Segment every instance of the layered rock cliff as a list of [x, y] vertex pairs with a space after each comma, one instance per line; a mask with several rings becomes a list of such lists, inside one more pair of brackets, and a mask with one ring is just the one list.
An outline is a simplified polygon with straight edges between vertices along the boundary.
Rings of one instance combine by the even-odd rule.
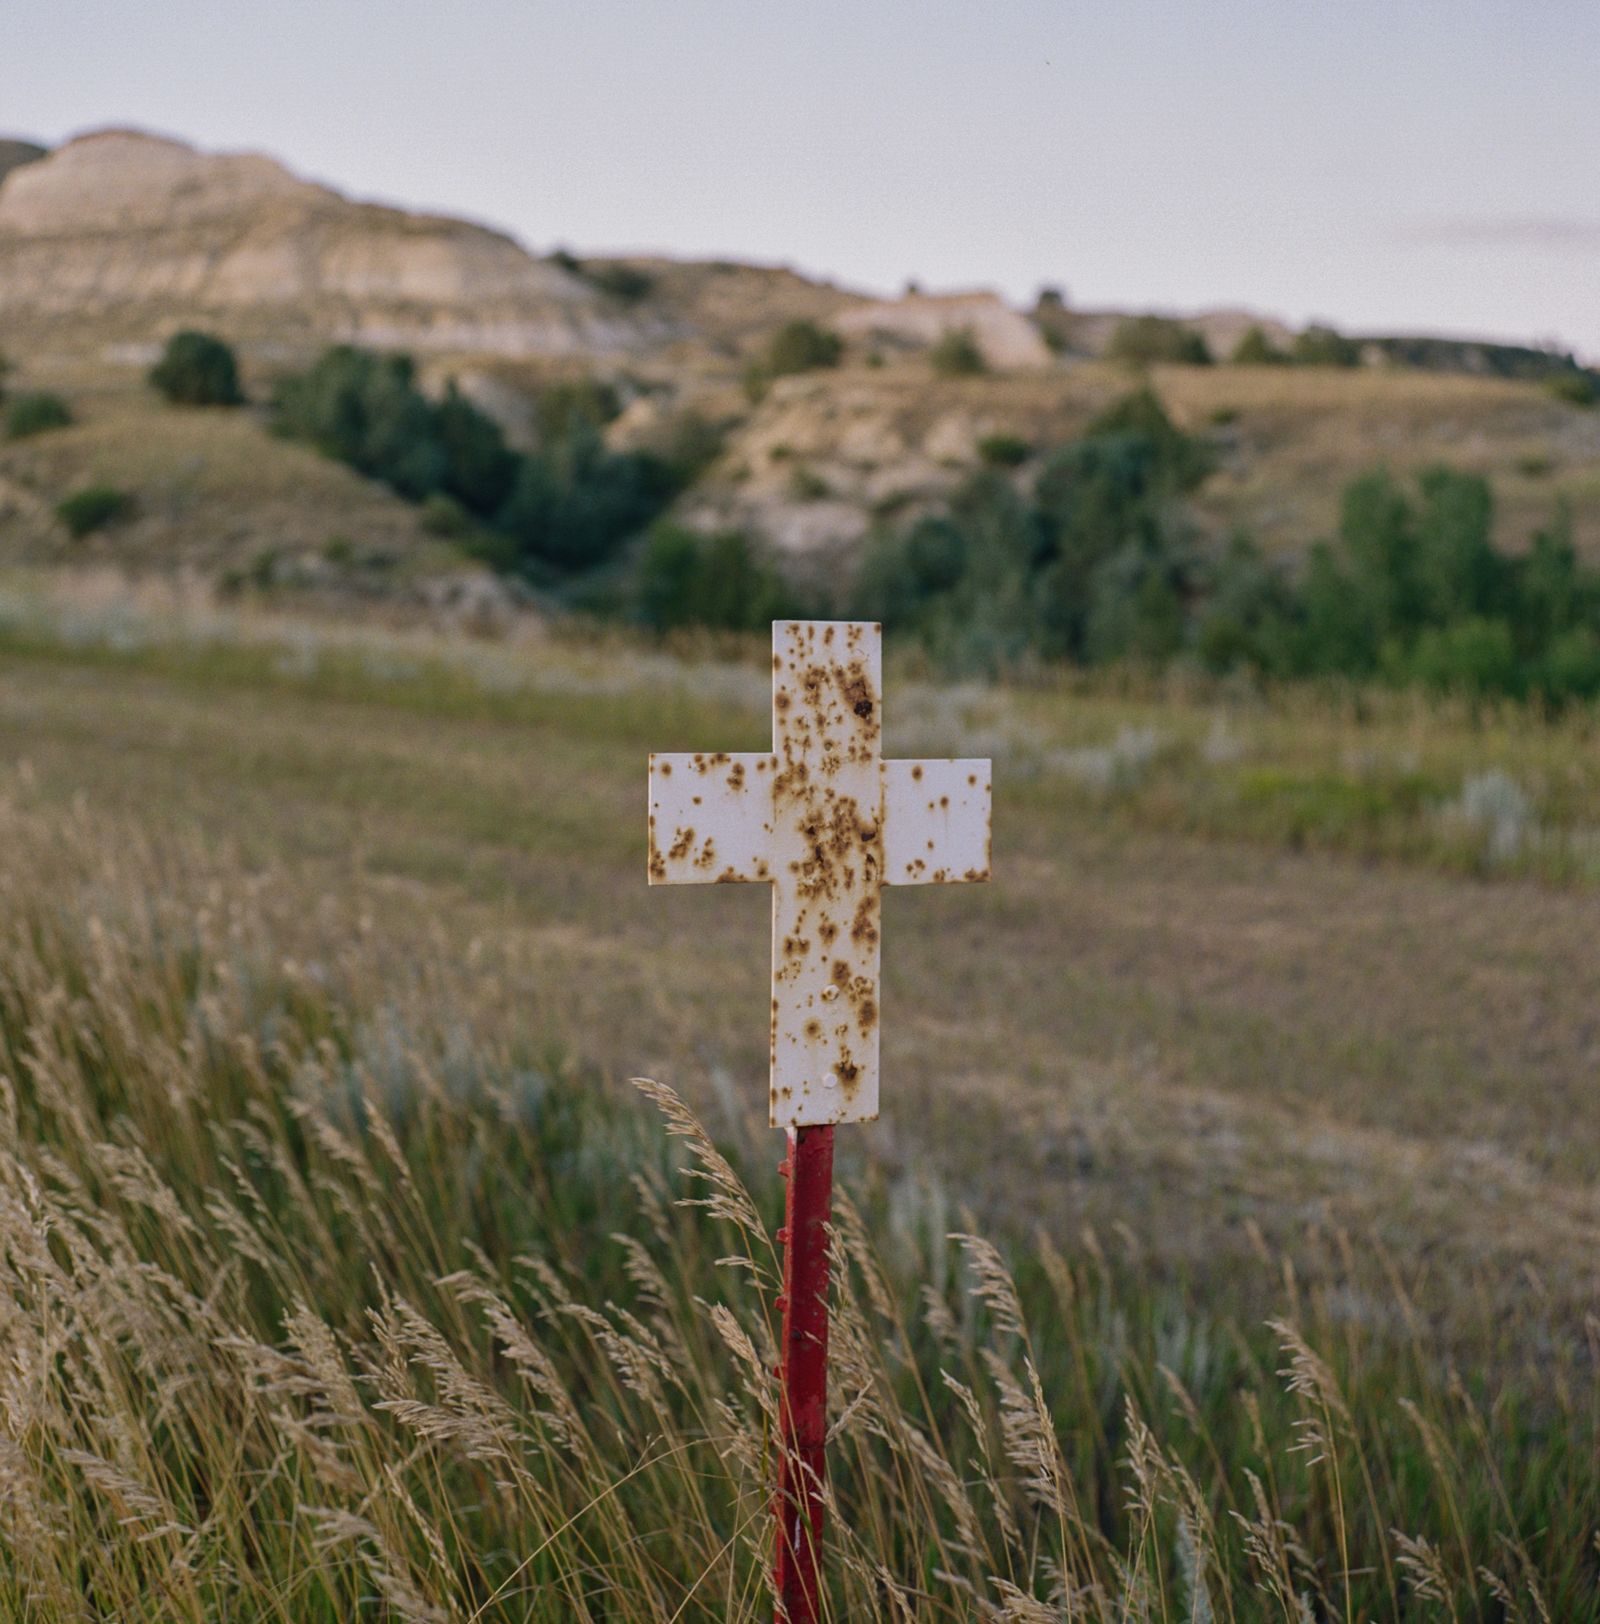
[[40, 159], [12, 169], [0, 183], [0, 319], [167, 318], [167, 325], [207, 315], [254, 317], [315, 336], [527, 355], [630, 349], [643, 337], [640, 318], [614, 307], [583, 279], [533, 256], [507, 236], [470, 223], [355, 202], [328, 188], [302, 180], [274, 160], [255, 154], [207, 155], [181, 142], [119, 129], [81, 137]]

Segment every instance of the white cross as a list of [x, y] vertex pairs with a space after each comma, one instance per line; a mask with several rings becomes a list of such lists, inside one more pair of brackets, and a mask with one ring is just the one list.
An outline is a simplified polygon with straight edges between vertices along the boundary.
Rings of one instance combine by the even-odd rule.
[[769, 882], [773, 887], [770, 1118], [774, 1126], [799, 1127], [876, 1118], [879, 1106], [880, 908], [882, 885], [986, 881], [990, 871], [991, 771], [988, 760], [885, 761], [881, 755], [881, 627], [875, 623], [791, 621], [773, 623], [773, 752], [651, 755], [649, 781], [649, 883]]

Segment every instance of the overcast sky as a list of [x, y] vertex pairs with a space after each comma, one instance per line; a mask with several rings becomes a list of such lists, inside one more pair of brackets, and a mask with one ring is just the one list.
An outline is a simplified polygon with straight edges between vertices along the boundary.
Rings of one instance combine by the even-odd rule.
[[508, 228], [533, 248], [633, 249], [782, 261], [871, 290], [988, 285], [1027, 300], [1041, 283], [1062, 284], [1075, 304], [1184, 309], [1229, 304], [1366, 331], [1420, 330], [1566, 343], [1600, 362], [1600, 0], [962, 0], [278, 0], [266, 7], [225, 0], [0, 0], [0, 131], [54, 142], [88, 128], [130, 123], [224, 149], [257, 148], [356, 195], [469, 215]]

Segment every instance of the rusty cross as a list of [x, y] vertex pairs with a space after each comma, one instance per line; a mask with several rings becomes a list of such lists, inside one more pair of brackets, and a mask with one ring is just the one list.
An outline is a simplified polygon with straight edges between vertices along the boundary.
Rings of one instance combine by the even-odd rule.
[[879, 1108], [880, 910], [881, 886], [986, 880], [990, 869], [990, 763], [986, 760], [885, 761], [881, 754], [881, 628], [877, 623], [789, 621], [773, 624], [773, 750], [769, 753], [651, 754], [649, 780], [649, 879], [651, 883], [766, 882], [773, 886], [770, 1117], [773, 1126], [797, 1127], [874, 1119]]
[[827, 1423], [828, 1237], [835, 1123], [875, 1118], [879, 1106], [880, 910], [883, 885], [987, 880], [990, 866], [990, 763], [985, 760], [886, 761], [882, 758], [881, 627], [875, 623], [788, 621], [773, 624], [773, 750], [759, 753], [652, 754], [649, 777], [649, 882], [765, 882], [773, 887], [770, 1122], [788, 1129], [786, 1224], [778, 1233], [784, 1247], [775, 1591], [780, 1624], [816, 1624], [822, 1594], [819, 1568]]

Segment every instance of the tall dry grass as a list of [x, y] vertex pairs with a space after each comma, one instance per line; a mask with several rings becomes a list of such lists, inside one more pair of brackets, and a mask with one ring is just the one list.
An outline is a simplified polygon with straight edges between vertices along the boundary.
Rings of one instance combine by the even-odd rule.
[[[179, 839], [132, 847], [82, 807], [62, 825], [0, 802], [0, 1615], [27, 1620], [714, 1620], [768, 1617], [776, 1287], [771, 1136], [732, 1120], [714, 1138], [667, 1088], [644, 1086], [655, 1107], [541, 1047], [520, 987], [493, 963], [374, 932], [358, 886], [331, 897]], [[1293, 1257], [1262, 1255], [1280, 1284], [1274, 1325], [1239, 1324], [1090, 1236], [984, 1239], [936, 1183], [846, 1163], [837, 1219], [828, 1570], [829, 1618], [1048, 1620], [1575, 1620], [1600, 1617], [1599, 1334], [1541, 1320], [1535, 1292], [1509, 1338], [1530, 1356], [1513, 1370], [1452, 1367], [1397, 1283], [1392, 1302], [1301, 1286]]]

